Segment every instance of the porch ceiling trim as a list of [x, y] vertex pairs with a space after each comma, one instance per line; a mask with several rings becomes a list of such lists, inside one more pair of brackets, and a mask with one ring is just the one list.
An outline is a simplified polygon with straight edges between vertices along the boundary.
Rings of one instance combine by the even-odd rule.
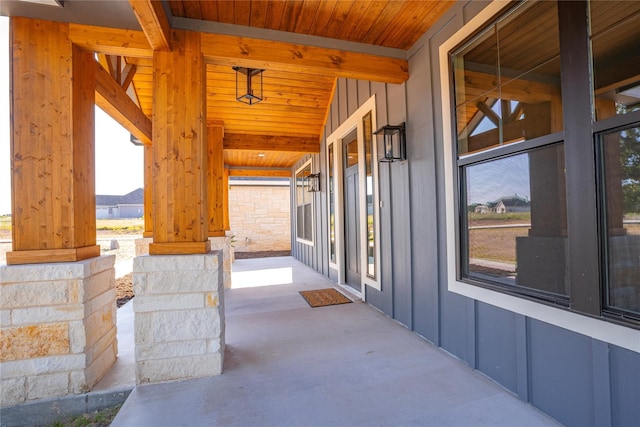
[[262, 151], [295, 152], [302, 153], [320, 153], [320, 145], [319, 138], [315, 137], [301, 137], [237, 134], [225, 134], [223, 141], [224, 150], [240, 150], [245, 151], [249, 150]]

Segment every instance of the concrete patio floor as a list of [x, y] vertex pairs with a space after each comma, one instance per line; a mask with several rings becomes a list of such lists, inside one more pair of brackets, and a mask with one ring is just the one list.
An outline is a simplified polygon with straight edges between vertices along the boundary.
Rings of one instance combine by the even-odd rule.
[[134, 388], [111, 426], [349, 426], [356, 425], [387, 426], [557, 426], [557, 422], [518, 399], [506, 390], [366, 304], [361, 302], [320, 308], [310, 308], [297, 291], [333, 287], [332, 282], [290, 257], [237, 260], [234, 264], [233, 288], [225, 292], [226, 338], [224, 371], [221, 376], [169, 383], [141, 386]]

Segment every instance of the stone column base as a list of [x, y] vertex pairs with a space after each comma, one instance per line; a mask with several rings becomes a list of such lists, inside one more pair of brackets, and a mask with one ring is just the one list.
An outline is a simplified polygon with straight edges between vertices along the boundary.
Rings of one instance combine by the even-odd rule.
[[231, 236], [225, 236], [223, 237], [209, 237], [209, 241], [211, 242], [211, 249], [221, 251], [223, 256], [223, 280], [225, 289], [230, 289], [232, 284], [232, 264], [233, 260], [232, 257]]
[[153, 242], [153, 238], [144, 238], [144, 237], [135, 240], [135, 256], [138, 256], [149, 255], [149, 245]]
[[133, 279], [135, 297], [133, 301], [135, 338], [136, 374], [136, 384], [155, 383], [218, 375], [222, 372], [224, 349], [224, 325], [222, 263], [222, 254], [216, 251], [203, 255], [165, 255], [143, 256], [134, 258]]
[[10, 406], [31, 400], [60, 397], [65, 395], [85, 393], [91, 389], [115, 362], [117, 355], [116, 324], [115, 255], [107, 255], [76, 262], [4, 266], [0, 266], [0, 317], [1, 323], [0, 350], [1, 406]]

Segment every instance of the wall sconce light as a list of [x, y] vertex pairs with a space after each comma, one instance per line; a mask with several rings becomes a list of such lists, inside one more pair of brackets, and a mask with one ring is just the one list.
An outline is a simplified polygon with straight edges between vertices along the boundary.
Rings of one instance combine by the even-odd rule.
[[320, 173], [314, 173], [316, 174], [311, 174], [307, 176], [307, 191], [310, 192], [319, 192], [320, 190]]
[[236, 99], [241, 102], [251, 105], [255, 104], [263, 100], [263, 81], [262, 74], [265, 69], [257, 69], [233, 66], [233, 68], [236, 72]]
[[374, 134], [383, 136], [383, 157], [378, 161], [383, 162], [390, 162], [406, 160], [406, 148], [405, 121], [399, 125], [386, 125], [377, 130]]

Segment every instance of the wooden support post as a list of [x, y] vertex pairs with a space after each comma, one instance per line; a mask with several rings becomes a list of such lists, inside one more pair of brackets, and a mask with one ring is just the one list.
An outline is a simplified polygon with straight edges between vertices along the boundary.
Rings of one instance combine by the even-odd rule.
[[143, 192], [144, 196], [144, 228], [143, 237], [147, 238], [149, 237], [153, 237], [153, 194], [152, 190], [153, 180], [153, 151], [151, 145], [144, 145], [144, 188]]
[[172, 32], [173, 52], [154, 51], [153, 66], [154, 70], [153, 145], [153, 180], [152, 184], [153, 204], [153, 242], [148, 250], [151, 255], [168, 254], [200, 254], [209, 252], [208, 227], [209, 210], [207, 200], [207, 151], [205, 97], [205, 66], [201, 52], [199, 33], [176, 30]]
[[225, 236], [224, 219], [225, 200], [224, 197], [224, 152], [223, 147], [224, 127], [221, 125], [209, 126], [207, 130], [208, 162], [208, 182], [209, 222], [208, 229], [210, 237], [216, 237]]
[[223, 198], [224, 202], [223, 217], [223, 227], [225, 231], [230, 231], [229, 208], [229, 169], [226, 165], [224, 168], [223, 181]]
[[13, 251], [7, 254], [7, 264], [23, 264], [76, 261], [100, 255], [100, 247], [96, 245], [95, 189], [94, 114], [95, 70], [93, 54], [73, 45], [70, 40], [68, 24], [15, 17], [11, 17], [11, 107], [12, 111], [11, 134]]

